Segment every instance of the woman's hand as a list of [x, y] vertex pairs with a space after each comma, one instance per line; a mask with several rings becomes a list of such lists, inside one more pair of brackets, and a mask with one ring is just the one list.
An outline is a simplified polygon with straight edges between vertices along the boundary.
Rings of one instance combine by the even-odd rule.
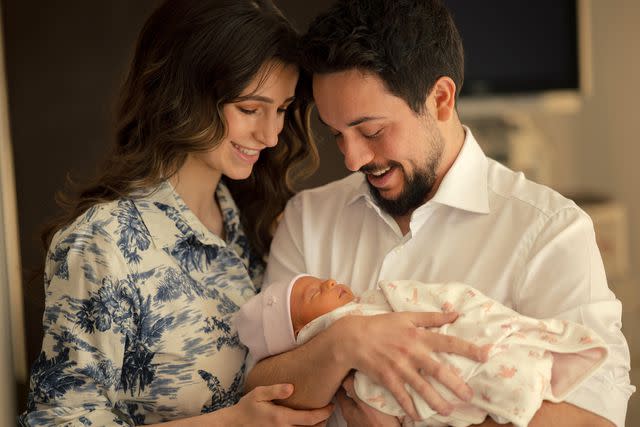
[[323, 408], [311, 410], [296, 410], [275, 404], [271, 401], [285, 399], [293, 393], [293, 384], [278, 384], [270, 386], [263, 386], [257, 387], [247, 394], [234, 406], [223, 409], [225, 426], [258, 426], [262, 427], [271, 426], [277, 427], [286, 426], [308, 426], [321, 425], [331, 414], [334, 406], [330, 405]]
[[458, 338], [431, 332], [427, 328], [440, 326], [455, 321], [457, 313], [418, 313], [404, 312], [383, 314], [374, 316], [347, 316], [335, 322], [332, 326], [341, 338], [342, 345], [338, 357], [349, 366], [367, 375], [374, 381], [384, 386], [391, 392], [405, 412], [415, 420], [420, 419], [410, 396], [405, 388], [405, 384], [410, 385], [434, 410], [443, 415], [448, 415], [453, 409], [452, 405], [441, 396], [427, 381], [427, 377], [432, 377], [449, 389], [458, 397], [466, 401], [470, 400], [473, 394], [471, 388], [448, 365], [440, 363], [431, 356], [435, 352], [454, 353], [482, 363], [487, 359], [489, 346], [480, 347]]
[[353, 375], [351, 374], [346, 378], [336, 396], [342, 414], [349, 427], [400, 427], [400, 422], [396, 417], [381, 412], [375, 409], [363, 402], [356, 396], [353, 383]]

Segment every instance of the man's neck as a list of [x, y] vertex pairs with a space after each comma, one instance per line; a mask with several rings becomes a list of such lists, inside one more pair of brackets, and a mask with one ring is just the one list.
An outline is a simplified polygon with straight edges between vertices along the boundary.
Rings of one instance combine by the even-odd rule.
[[394, 219], [398, 225], [403, 236], [404, 236], [409, 232], [410, 228], [410, 222], [413, 211], [412, 210], [409, 214], [401, 216], [395, 216]]

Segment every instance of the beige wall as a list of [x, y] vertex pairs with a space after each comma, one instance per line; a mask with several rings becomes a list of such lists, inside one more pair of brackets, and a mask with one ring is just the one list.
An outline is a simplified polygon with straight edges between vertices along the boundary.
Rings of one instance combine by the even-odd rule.
[[[555, 158], [553, 173], [553, 186], [562, 190], [594, 190], [611, 196], [626, 206], [628, 212], [630, 271], [627, 280], [611, 281], [611, 286], [623, 303], [623, 329], [631, 346], [632, 358], [632, 382], [640, 385], [640, 372], [637, 367], [640, 363], [640, 303], [640, 158], [640, 53], [637, 45], [640, 40], [640, 0], [590, 0], [592, 35], [593, 92], [578, 113], [570, 116], [543, 114], [536, 115], [535, 120], [551, 144]], [[640, 393], [636, 392], [630, 401], [627, 422], [627, 426], [640, 426]]]
[[640, 256], [640, 166], [636, 162], [640, 157], [640, 109], [638, 105], [640, 94], [640, 53], [635, 45], [640, 41], [640, 0], [619, 0], [611, 1], [591, 0], [593, 90], [578, 113], [568, 116], [541, 114], [536, 115], [536, 123], [545, 133], [554, 151], [553, 185], [562, 190], [595, 190], [611, 196], [626, 205], [629, 214], [630, 252], [632, 276], [637, 278], [640, 274], [640, 267], [637, 262]]

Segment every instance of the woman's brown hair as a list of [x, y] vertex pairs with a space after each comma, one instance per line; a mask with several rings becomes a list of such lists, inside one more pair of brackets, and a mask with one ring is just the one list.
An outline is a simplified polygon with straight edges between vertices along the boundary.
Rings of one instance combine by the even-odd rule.
[[[115, 143], [95, 181], [73, 195], [61, 193], [58, 198], [65, 214], [43, 232], [43, 243], [48, 246], [54, 233], [96, 204], [130, 196], [135, 191], [152, 188], [175, 174], [185, 161], [188, 154], [211, 151], [224, 137], [227, 129], [221, 109], [226, 104], [234, 101], [266, 64], [299, 64], [299, 35], [270, 0], [169, 0], [162, 3], [146, 22], [139, 37], [127, 79], [122, 88], [118, 105]], [[309, 127], [311, 106], [308, 77], [301, 73], [294, 103], [287, 110], [285, 124], [276, 147], [263, 151], [249, 178], [241, 181], [225, 180], [239, 208], [245, 232], [258, 255], [264, 255], [268, 250], [275, 220], [294, 191], [293, 186], [295, 178], [316, 169], [318, 158]]]

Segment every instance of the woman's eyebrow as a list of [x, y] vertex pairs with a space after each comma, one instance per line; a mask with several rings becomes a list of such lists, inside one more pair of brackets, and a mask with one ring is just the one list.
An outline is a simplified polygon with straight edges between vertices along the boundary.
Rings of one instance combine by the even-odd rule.
[[[253, 101], [257, 101], [266, 103], [270, 104], [274, 104], [276, 102], [271, 98], [259, 95], [247, 95], [245, 96], [240, 96], [236, 98], [234, 102], [249, 101], [247, 100]], [[295, 98], [295, 96], [291, 96], [283, 101], [283, 104], [290, 102], [292, 102]]]

